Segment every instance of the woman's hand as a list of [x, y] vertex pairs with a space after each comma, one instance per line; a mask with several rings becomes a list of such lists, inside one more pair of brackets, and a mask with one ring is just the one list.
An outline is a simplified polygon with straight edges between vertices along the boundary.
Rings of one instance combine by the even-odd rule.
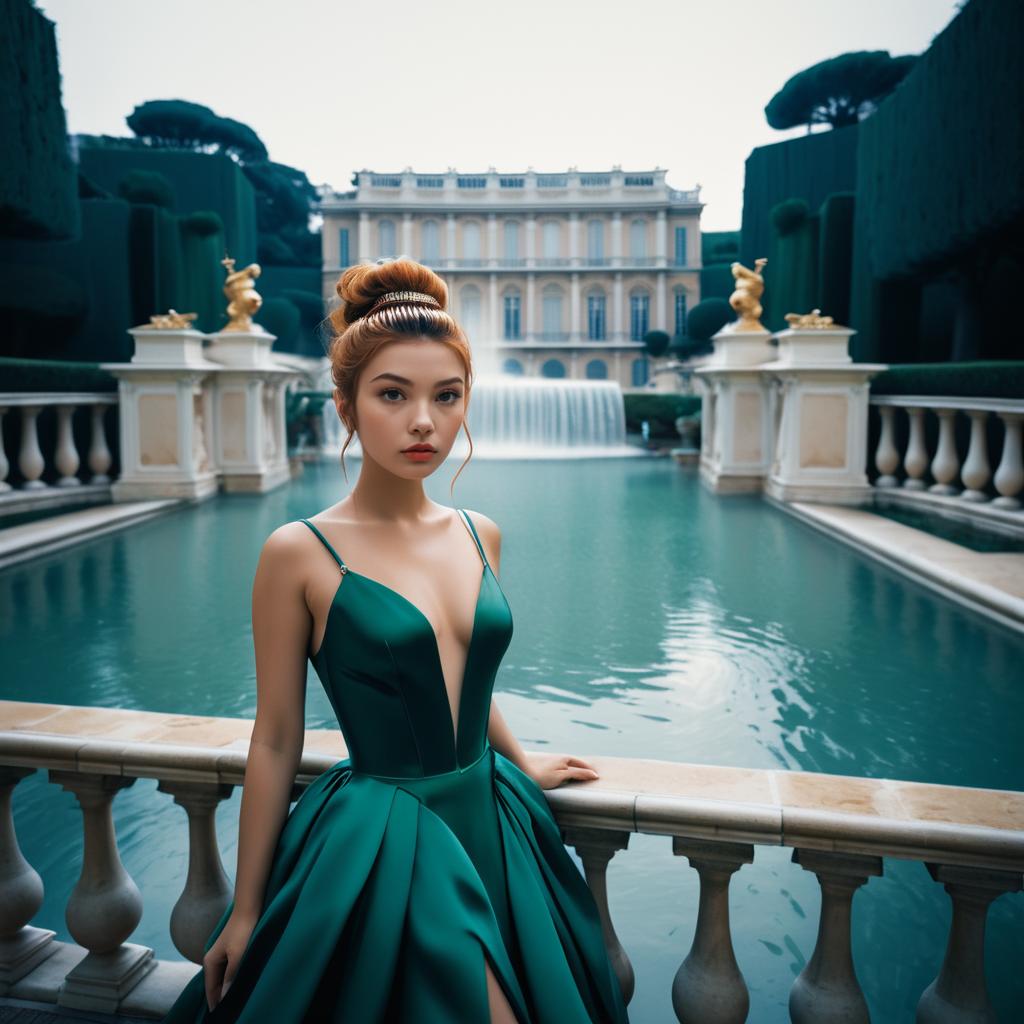
[[531, 755], [527, 774], [543, 789], [555, 788], [572, 779], [591, 780], [599, 777], [594, 767], [581, 758], [565, 755]]
[[232, 913], [216, 940], [204, 956], [203, 964], [206, 998], [211, 1012], [221, 1000], [233, 981], [240, 961], [259, 916], [237, 912]]

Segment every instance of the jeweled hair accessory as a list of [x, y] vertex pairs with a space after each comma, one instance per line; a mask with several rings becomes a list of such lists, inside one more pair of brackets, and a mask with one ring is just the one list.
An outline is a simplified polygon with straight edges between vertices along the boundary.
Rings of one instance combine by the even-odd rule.
[[369, 316], [386, 306], [401, 304], [426, 304], [434, 307], [441, 308], [440, 302], [432, 295], [416, 291], [403, 290], [384, 293], [379, 297], [369, 311], [364, 315]]

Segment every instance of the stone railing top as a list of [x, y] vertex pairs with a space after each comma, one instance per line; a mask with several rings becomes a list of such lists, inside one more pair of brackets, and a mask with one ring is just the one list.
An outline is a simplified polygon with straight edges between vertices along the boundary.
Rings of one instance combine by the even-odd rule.
[[872, 395], [869, 400], [872, 405], [883, 405], [916, 408], [982, 410], [1005, 413], [1024, 414], [1024, 399], [981, 397], [902, 395]]
[[[756, 769], [584, 754], [600, 770], [600, 780], [566, 785], [545, 793], [562, 824], [852, 852], [1024, 871], [1024, 792], [769, 769]], [[0, 700], [0, 764], [186, 781], [242, 784], [253, 720]], [[298, 779], [308, 781], [348, 754], [339, 730], [307, 730]]]
[[119, 400], [118, 392], [90, 392], [70, 391], [68, 392], [0, 392], [0, 408], [18, 406], [58, 405], [117, 404]]

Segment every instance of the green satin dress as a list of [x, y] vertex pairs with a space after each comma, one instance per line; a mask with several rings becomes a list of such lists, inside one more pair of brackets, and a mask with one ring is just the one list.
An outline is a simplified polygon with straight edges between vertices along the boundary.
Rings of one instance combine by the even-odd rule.
[[[201, 968], [187, 985], [165, 1018], [165, 1024], [229, 1021], [293, 1024], [318, 1021], [352, 1024], [483, 1024], [489, 1020], [484, 960], [486, 956], [520, 1024], [587, 1024], [628, 1021], [623, 995], [607, 955], [594, 897], [564, 845], [541, 788], [487, 741], [493, 681], [512, 636], [512, 615], [469, 516], [459, 508], [484, 561], [460, 701], [456, 739], [434, 628], [418, 608], [395, 591], [348, 568], [314, 524], [304, 520], [337, 562], [341, 575], [320, 648], [312, 660], [336, 715], [350, 753], [309, 784], [288, 815], [274, 853], [262, 911], [227, 993], [211, 1013], [207, 1006]], [[208, 951], [231, 915], [231, 903], [205, 943]]]

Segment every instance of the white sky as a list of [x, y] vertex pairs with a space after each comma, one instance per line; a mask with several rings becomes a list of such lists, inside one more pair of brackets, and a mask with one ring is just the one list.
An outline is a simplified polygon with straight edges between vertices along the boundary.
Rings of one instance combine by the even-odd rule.
[[882, 49], [896, 55], [922, 52], [958, 11], [954, 0], [637, 0], [612, 4], [602, 0], [442, 0], [364, 0], [360, 4], [321, 0], [173, 0], [37, 0], [37, 7], [56, 24], [68, 131], [128, 135], [125, 118], [137, 104], [153, 99], [188, 99], [252, 126], [276, 160], [305, 170], [311, 181], [347, 190], [354, 169], [478, 172], [494, 165], [499, 171], [544, 171], [667, 168], [669, 185], [682, 189], [703, 185], [703, 230], [728, 230], [740, 227], [744, 161], [751, 149], [804, 131], [777, 132], [766, 125], [762, 109], [788, 76], [821, 60], [851, 50]]

